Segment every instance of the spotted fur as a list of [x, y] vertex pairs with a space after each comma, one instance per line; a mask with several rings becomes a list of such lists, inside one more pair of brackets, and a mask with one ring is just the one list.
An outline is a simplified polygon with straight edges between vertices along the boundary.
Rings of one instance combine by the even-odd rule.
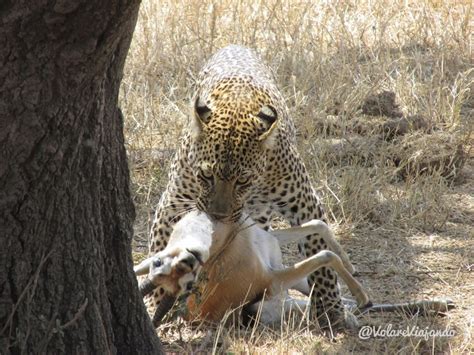
[[[283, 97], [276, 85], [271, 71], [266, 67], [252, 50], [239, 46], [229, 46], [216, 53], [202, 69], [192, 108], [189, 127], [185, 132], [170, 172], [168, 185], [158, 205], [151, 232], [150, 254], [155, 254], [165, 248], [174, 224], [188, 211], [197, 208], [224, 222], [238, 220], [244, 209], [262, 226], [268, 227], [268, 222], [274, 214], [283, 216], [294, 226], [313, 219], [325, 219], [319, 198], [311, 184], [306, 168], [296, 149], [295, 130]], [[334, 270], [322, 268], [309, 276], [309, 283], [314, 286], [312, 300], [313, 313], [323, 321], [330, 320], [333, 324], [344, 319], [344, 312]], [[307, 257], [329, 248], [323, 238], [316, 234], [307, 238], [300, 248]], [[155, 308], [164, 291], [159, 290], [146, 300], [150, 313]]]

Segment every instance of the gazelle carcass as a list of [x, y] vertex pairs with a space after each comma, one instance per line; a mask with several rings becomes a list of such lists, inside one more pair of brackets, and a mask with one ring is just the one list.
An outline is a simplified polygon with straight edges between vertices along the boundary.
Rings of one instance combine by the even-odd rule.
[[[259, 227], [249, 218], [242, 218], [240, 223], [228, 224], [212, 220], [205, 212], [193, 211], [185, 215], [175, 226], [167, 246], [164, 250], [145, 260], [135, 267], [136, 275], [149, 275], [140, 285], [140, 290], [144, 296], [158, 286], [163, 287], [166, 293], [155, 313], [153, 320], [156, 327], [171, 307], [178, 296], [194, 288], [199, 292], [192, 292], [186, 301], [190, 319], [198, 318], [216, 321], [221, 320], [229, 309], [235, 309], [243, 305], [246, 316], [255, 317], [260, 308], [259, 320], [267, 324], [280, 321], [283, 312], [287, 313], [295, 309], [305, 309], [309, 301], [293, 299], [288, 293], [288, 289], [295, 289], [308, 296], [311, 291], [306, 280], [307, 275], [322, 267], [331, 267], [345, 283], [354, 297], [359, 310], [390, 311], [400, 310], [410, 312], [432, 310], [445, 312], [451, 305], [443, 301], [429, 301], [392, 305], [373, 305], [360, 283], [352, 275], [354, 269], [347, 256], [324, 222], [317, 220], [313, 220], [301, 226], [282, 230], [266, 231]], [[283, 267], [281, 246], [297, 241], [315, 233], [322, 237], [331, 250], [324, 250], [290, 267]], [[352, 318], [354, 327], [357, 323]]]

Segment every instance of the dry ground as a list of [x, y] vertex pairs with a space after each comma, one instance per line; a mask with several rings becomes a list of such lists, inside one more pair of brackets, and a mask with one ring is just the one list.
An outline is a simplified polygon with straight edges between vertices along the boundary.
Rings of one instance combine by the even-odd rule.
[[[408, 317], [400, 315], [374, 315], [361, 319], [362, 324], [401, 329], [417, 326], [421, 329], [454, 329], [455, 337], [390, 337], [362, 340], [355, 331], [338, 334], [332, 341], [305, 325], [285, 324], [277, 329], [258, 327], [249, 329], [203, 326], [195, 330], [186, 324], [174, 323], [160, 328], [159, 333], [168, 351], [186, 352], [307, 353], [468, 353], [474, 351], [474, 164], [472, 128], [474, 123], [473, 18], [471, 1], [254, 1], [168, 1], [144, 0], [128, 59], [121, 92], [121, 104], [126, 119], [125, 127], [137, 214], [135, 245], [137, 251], [145, 251], [151, 214], [167, 182], [167, 170], [182, 128], [186, 124], [192, 90], [198, 70], [209, 56], [219, 48], [233, 42], [254, 47], [275, 71], [278, 82], [298, 127], [300, 151], [324, 200], [328, 214], [341, 242], [359, 271], [359, 277], [376, 303], [449, 296], [458, 306], [444, 317]], [[294, 249], [284, 253], [289, 260], [296, 260]]]

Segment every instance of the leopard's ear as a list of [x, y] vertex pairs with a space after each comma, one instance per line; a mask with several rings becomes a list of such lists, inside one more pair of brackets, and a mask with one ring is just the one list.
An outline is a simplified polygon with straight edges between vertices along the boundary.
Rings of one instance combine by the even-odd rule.
[[276, 128], [278, 124], [279, 118], [276, 110], [273, 106], [267, 105], [263, 105], [260, 111], [257, 116], [260, 121], [262, 128], [262, 133], [258, 136], [259, 141], [265, 142], [265, 144], [271, 144], [271, 139], [274, 134], [272, 133], [276, 132]]
[[193, 101], [191, 117], [192, 117], [191, 128], [192, 135], [196, 138], [199, 137], [201, 133], [204, 126], [209, 123], [212, 114], [211, 110], [207, 105], [200, 97], [201, 96], [196, 96]]

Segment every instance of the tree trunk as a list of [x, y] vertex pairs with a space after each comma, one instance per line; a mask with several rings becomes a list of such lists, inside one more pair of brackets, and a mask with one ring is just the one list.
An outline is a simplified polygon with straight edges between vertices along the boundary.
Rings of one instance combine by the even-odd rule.
[[0, 353], [135, 353], [146, 354], [160, 352], [160, 345], [139, 294], [132, 268], [131, 241], [134, 212], [129, 189], [129, 176], [123, 137], [123, 119], [116, 103], [125, 60], [140, 5], [138, 0], [108, 0], [87, 2], [78, 0], [7, 0], [0, 3]]

